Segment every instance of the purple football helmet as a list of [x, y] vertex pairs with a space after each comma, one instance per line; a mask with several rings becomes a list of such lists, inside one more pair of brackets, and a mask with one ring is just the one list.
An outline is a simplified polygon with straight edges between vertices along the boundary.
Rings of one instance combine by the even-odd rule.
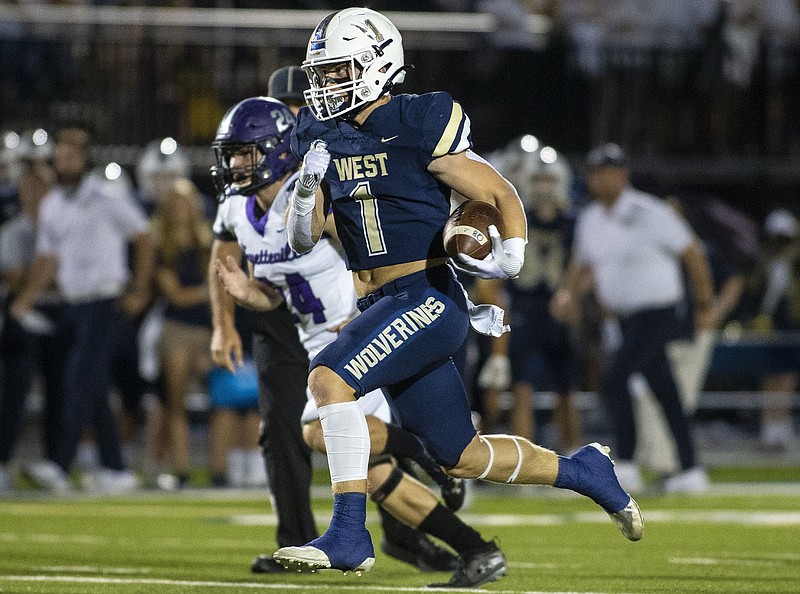
[[[269, 97], [253, 97], [240, 102], [228, 110], [218, 126], [216, 137], [212, 145], [215, 151], [217, 164], [211, 168], [211, 174], [219, 193], [220, 202], [231, 195], [252, 195], [260, 189], [279, 180], [300, 163], [290, 150], [290, 135], [296, 120], [286, 104]], [[246, 164], [230, 167], [233, 156], [238, 156], [237, 162]]]

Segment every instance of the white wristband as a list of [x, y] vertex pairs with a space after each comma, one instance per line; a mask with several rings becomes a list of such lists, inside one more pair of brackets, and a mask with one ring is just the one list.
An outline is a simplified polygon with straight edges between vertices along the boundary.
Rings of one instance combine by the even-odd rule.
[[290, 199], [296, 213], [301, 216], [304, 216], [312, 212], [316, 202], [316, 187], [307, 195], [308, 189], [298, 182], [295, 185]]

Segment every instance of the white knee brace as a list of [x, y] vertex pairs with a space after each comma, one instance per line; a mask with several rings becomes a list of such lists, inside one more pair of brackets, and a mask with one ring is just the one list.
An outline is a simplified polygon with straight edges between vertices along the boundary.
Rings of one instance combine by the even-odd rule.
[[520, 443], [521, 437], [513, 435], [479, 435], [479, 439], [486, 444], [489, 450], [489, 461], [485, 470], [478, 478], [480, 480], [486, 479], [495, 482], [501, 482], [491, 478], [487, 478], [493, 467], [495, 460], [495, 452], [491, 442], [494, 439], [509, 439], [513, 441], [516, 447], [518, 456], [516, 467], [509, 477], [504, 482], [510, 484], [515, 481], [521, 469], [523, 456], [522, 449]]

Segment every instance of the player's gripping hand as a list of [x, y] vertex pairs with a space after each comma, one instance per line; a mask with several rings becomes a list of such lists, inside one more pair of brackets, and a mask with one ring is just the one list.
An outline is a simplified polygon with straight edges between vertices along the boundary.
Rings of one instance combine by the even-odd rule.
[[295, 211], [302, 217], [313, 209], [315, 202], [315, 194], [322, 180], [331, 160], [331, 155], [327, 150], [325, 141], [316, 140], [312, 143], [310, 149], [304, 157], [293, 198]]
[[484, 258], [480, 260], [459, 253], [454, 263], [457, 268], [471, 275], [486, 279], [503, 279], [516, 277], [521, 270], [524, 260], [525, 239], [514, 237], [503, 241], [496, 226], [490, 225], [488, 230], [492, 246], [492, 252]]

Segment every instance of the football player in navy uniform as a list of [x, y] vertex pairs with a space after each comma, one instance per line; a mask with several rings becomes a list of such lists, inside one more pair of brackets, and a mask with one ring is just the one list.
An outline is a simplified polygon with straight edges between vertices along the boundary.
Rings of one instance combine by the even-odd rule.
[[[218, 164], [212, 169], [223, 200], [213, 227], [219, 242], [235, 242], [245, 253], [255, 277], [280, 291], [277, 300], [253, 303], [243, 298], [236, 302], [253, 309], [272, 310], [284, 304], [298, 326], [289, 328], [311, 355], [321, 350], [337, 336], [337, 330], [357, 314], [355, 290], [335, 239], [327, 237], [311, 252], [299, 256], [288, 247], [284, 216], [296, 179], [298, 162], [289, 149], [289, 134], [295, 120], [285, 105], [269, 97], [254, 97], [238, 103], [222, 118], [214, 144]], [[372, 498], [397, 519], [381, 514], [384, 531], [383, 551], [426, 571], [455, 570], [457, 557], [423, 535], [422, 530], [442, 539], [460, 553], [489, 544], [445, 507], [425, 486], [395, 467], [389, 454], [406, 456], [441, 473], [414, 436], [391, 423], [389, 409], [382, 392], [376, 391], [359, 401], [372, 429], [374, 455], [369, 472]], [[280, 414], [279, 420], [302, 429], [306, 442], [324, 453], [325, 447], [313, 398], [301, 413], [294, 411], [295, 403], [281, 400], [294, 396], [280, 391], [271, 396], [270, 414]], [[229, 288], [239, 282], [247, 296], [248, 280], [233, 254], [225, 254], [226, 258], [214, 261], [229, 294], [238, 295]], [[229, 315], [220, 283], [213, 282], [217, 312]], [[263, 556], [256, 559], [254, 570], [260, 573], [274, 572], [273, 568]], [[274, 443], [275, 454], [292, 454], [293, 444]], [[308, 484], [295, 486], [296, 496], [308, 504]], [[292, 525], [293, 517], [284, 517], [287, 508], [277, 507], [279, 522]], [[269, 362], [258, 359], [259, 374]], [[286, 546], [284, 533], [278, 532], [279, 544]], [[273, 430], [276, 421], [266, 418]], [[290, 492], [284, 485], [284, 496]]]
[[[283, 564], [303, 571], [324, 568], [365, 571], [374, 565], [374, 550], [365, 522], [369, 437], [367, 423], [355, 399], [382, 386], [401, 425], [419, 437], [433, 457], [454, 476], [505, 483], [554, 485], [587, 495], [603, 507], [629, 539], [638, 540], [644, 524], [637, 504], [619, 485], [606, 449], [596, 443], [584, 447], [569, 459], [516, 436], [477, 434], [473, 426], [466, 392], [450, 356], [462, 345], [470, 324], [488, 333], [501, 333], [502, 320], [496, 308], [470, 305], [448, 265], [441, 234], [449, 214], [451, 189], [471, 200], [484, 200], [500, 209], [505, 239], [491, 226], [492, 253], [481, 261], [460, 255], [457, 265], [476, 276], [502, 278], [517, 276], [523, 264], [527, 228], [522, 206], [514, 188], [471, 149], [470, 122], [460, 106], [445, 92], [391, 96], [390, 89], [404, 79], [405, 67], [400, 33], [386, 17], [370, 9], [348, 8], [327, 16], [312, 32], [304, 64], [311, 86], [306, 96], [310, 109], [301, 109], [291, 146], [303, 163], [286, 218], [289, 241], [295, 252], [306, 253], [319, 241], [328, 213], [332, 211], [348, 264], [353, 273], [361, 314], [343, 328], [341, 334], [312, 360], [309, 384], [319, 410], [333, 483], [334, 513], [327, 532], [305, 546], [280, 548], [273, 557]], [[494, 543], [460, 558], [461, 565], [449, 585], [486, 583], [501, 576], [506, 571]], [[481, 581], [467, 579], [470, 574], [481, 574]]]
[[567, 325], [554, 319], [549, 310], [550, 299], [561, 284], [566, 268], [573, 236], [575, 221], [569, 194], [572, 175], [566, 160], [551, 147], [539, 145], [533, 136], [527, 135], [512, 141], [498, 164], [498, 170], [516, 186], [525, 207], [528, 226], [528, 240], [525, 262], [518, 276], [504, 283], [510, 303], [512, 332], [508, 344], [514, 400], [517, 409], [526, 411], [528, 424], [532, 427], [531, 402], [536, 388], [541, 390], [546, 383], [553, 387], [558, 397], [554, 411], [555, 422], [559, 430], [562, 451], [575, 451], [580, 445], [580, 420], [573, 396], [577, 374], [577, 354]]

